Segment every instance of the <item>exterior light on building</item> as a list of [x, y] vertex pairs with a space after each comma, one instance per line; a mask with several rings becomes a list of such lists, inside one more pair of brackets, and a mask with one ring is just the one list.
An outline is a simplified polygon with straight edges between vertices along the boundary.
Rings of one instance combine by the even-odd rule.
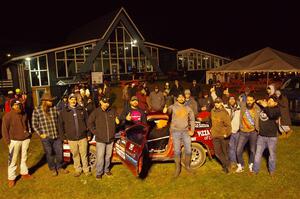
[[129, 48], [127, 46], [123, 49], [128, 50]]
[[30, 57], [26, 57], [25, 59], [26, 61], [30, 61], [32, 59]]
[[7, 57], [11, 57], [11, 54], [9, 53], [6, 54]]
[[131, 41], [131, 45], [134, 46], [136, 46], [137, 42], [137, 40], [135, 39]]
[[207, 60], [208, 60], [208, 57], [205, 57], [202, 59]]

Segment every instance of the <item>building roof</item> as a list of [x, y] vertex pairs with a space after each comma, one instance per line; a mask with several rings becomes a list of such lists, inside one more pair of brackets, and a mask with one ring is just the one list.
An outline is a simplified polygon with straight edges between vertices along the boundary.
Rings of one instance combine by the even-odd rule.
[[236, 60], [222, 66], [218, 68], [212, 69], [208, 72], [275, 72], [286, 71], [291, 72], [296, 71], [300, 71], [300, 57], [294, 56], [277, 50], [267, 47], [255, 52]]
[[123, 7], [121, 8], [113, 11], [105, 15], [98, 18], [70, 33], [68, 37], [67, 38], [66, 44], [71, 44], [85, 41], [95, 39], [102, 39], [104, 38], [107, 31], [119, 16], [120, 14], [124, 13], [126, 16], [132, 23], [136, 30], [144, 41], [144, 38], [142, 34], [141, 34], [136, 26]]
[[216, 57], [228, 60], [229, 61], [232, 59], [218, 55], [210, 53], [208, 53], [208, 52], [193, 48], [189, 48], [187, 49], [186, 49], [178, 51], [178, 54], [187, 53], [191, 52], [200, 53]]

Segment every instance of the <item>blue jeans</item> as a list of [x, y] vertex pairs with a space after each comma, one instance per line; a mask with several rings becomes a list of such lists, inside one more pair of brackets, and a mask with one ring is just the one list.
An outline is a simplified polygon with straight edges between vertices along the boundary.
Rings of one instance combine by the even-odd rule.
[[230, 137], [229, 146], [229, 159], [231, 163], [237, 163], [237, 146], [239, 138], [239, 134], [241, 133], [237, 132], [236, 133], [232, 133]]
[[105, 173], [109, 172], [109, 167], [110, 165], [113, 148], [113, 142], [108, 144], [106, 143], [96, 142], [96, 175], [102, 175], [105, 171]]
[[275, 171], [276, 153], [276, 147], [278, 138], [276, 137], [270, 137], [260, 136], [259, 134], [257, 141], [257, 147], [254, 162], [253, 170], [256, 174], [259, 170], [261, 161], [263, 153], [266, 148], [268, 148], [269, 152], [270, 156], [269, 154], [268, 162], [269, 172], [271, 173]]
[[43, 147], [46, 154], [46, 157], [49, 169], [52, 170], [56, 170], [62, 168], [64, 164], [63, 159], [63, 148], [62, 141], [59, 139], [46, 138], [41, 140], [42, 142]]
[[254, 163], [254, 159], [256, 148], [257, 136], [257, 132], [240, 132], [240, 133], [237, 146], [237, 157], [238, 163], [244, 166], [243, 154], [244, 148], [248, 141], [249, 141], [250, 149], [250, 155], [249, 164]]
[[181, 144], [183, 140], [184, 149], [186, 155], [191, 155], [191, 139], [188, 133], [189, 132], [181, 131], [173, 131], [172, 134], [173, 141], [174, 147], [174, 152], [175, 156], [180, 156], [181, 152]]

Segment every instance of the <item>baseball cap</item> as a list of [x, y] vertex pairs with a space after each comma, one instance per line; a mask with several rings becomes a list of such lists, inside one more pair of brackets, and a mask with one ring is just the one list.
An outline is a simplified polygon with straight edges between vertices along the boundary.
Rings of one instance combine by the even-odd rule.
[[21, 102], [19, 100], [15, 99], [13, 99], [13, 101], [12, 99], [10, 103], [11, 107], [16, 104], [21, 104]]
[[131, 101], [138, 101], [138, 100], [137, 96], [132, 96], [131, 99]]
[[71, 93], [68, 98], [69, 99], [76, 98], [77, 100], [77, 96], [73, 93]]
[[102, 96], [101, 101], [105, 103], [110, 103], [110, 98], [108, 97], [103, 97]]

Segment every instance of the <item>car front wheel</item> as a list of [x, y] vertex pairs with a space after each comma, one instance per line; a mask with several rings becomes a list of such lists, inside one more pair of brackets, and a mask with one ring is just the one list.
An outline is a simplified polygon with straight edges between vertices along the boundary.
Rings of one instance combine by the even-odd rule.
[[[202, 145], [198, 143], [192, 143], [191, 149], [192, 153], [191, 161], [191, 165], [190, 165], [192, 169], [195, 169], [200, 167], [205, 163], [206, 159], [206, 151]], [[182, 157], [181, 162], [183, 166], [184, 164], [185, 156], [184, 151], [184, 147], [182, 147]]]

